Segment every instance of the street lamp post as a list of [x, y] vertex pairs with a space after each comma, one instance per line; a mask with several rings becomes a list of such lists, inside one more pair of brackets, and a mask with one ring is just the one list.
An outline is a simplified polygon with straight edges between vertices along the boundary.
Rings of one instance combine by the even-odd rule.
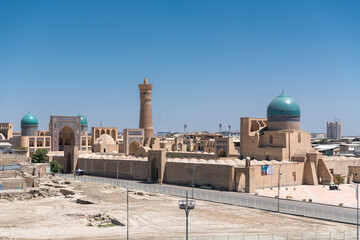
[[129, 240], [129, 190], [127, 187], [127, 240]]
[[186, 134], [187, 124], [184, 124], [184, 136]]
[[281, 165], [279, 165], [278, 176], [278, 213], [280, 210], [280, 178], [281, 172], [280, 171]]
[[193, 210], [195, 208], [196, 202], [197, 201], [192, 200], [188, 200], [188, 192], [186, 192], [186, 200], [179, 200], [178, 202], [179, 208], [184, 210], [186, 215], [186, 240], [188, 240], [188, 218], [190, 210]]
[[359, 240], [359, 202], [358, 200], [359, 196], [358, 187], [358, 183], [356, 183], [356, 193], [357, 209], [357, 215], [356, 213], [357, 217], [357, 240]]
[[231, 136], [231, 125], [227, 126], [229, 127], [229, 136]]
[[223, 124], [219, 123], [219, 134], [221, 134], [221, 131], [222, 125]]

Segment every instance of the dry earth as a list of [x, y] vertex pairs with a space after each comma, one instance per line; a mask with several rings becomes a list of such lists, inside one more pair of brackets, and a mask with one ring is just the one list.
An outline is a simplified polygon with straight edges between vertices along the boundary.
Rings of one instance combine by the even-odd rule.
[[[65, 185], [64, 189], [74, 190], [75, 194], [65, 196], [61, 194], [50, 197], [38, 197], [34, 199], [19, 201], [0, 200], [0, 238], [11, 239], [125, 239], [126, 233], [126, 226], [116, 226], [107, 220], [112, 219], [126, 225], [126, 191], [107, 184], [90, 183], [72, 181]], [[284, 234], [288, 232], [292, 234], [301, 232], [308, 233], [322, 232], [327, 234], [330, 230], [334, 234], [341, 234], [345, 231], [353, 234], [356, 230], [355, 226], [286, 215], [228, 205], [218, 204], [202, 201], [197, 201], [196, 209], [190, 212], [190, 236], [233, 235], [248, 233]], [[183, 237], [185, 228], [185, 214], [183, 210], [179, 210], [177, 204], [179, 198], [162, 195], [137, 192], [130, 192], [129, 200], [130, 204], [130, 222], [129, 226], [131, 239], [154, 239]], [[92, 201], [96, 204], [82, 204], [76, 203], [76, 199]], [[47, 181], [52, 184], [52, 179], [43, 179], [43, 184]], [[59, 184], [56, 189], [62, 189]]]

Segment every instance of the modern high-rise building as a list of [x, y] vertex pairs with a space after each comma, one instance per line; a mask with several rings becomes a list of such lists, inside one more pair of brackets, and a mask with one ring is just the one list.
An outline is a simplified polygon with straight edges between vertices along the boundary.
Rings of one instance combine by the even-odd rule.
[[152, 90], [153, 86], [152, 84], [148, 84], [148, 82], [147, 78], [145, 78], [143, 84], [139, 84], [140, 98], [140, 104], [141, 102], [140, 109], [140, 115], [139, 128], [143, 128], [145, 131], [145, 139], [148, 139], [154, 137], [153, 127], [152, 112], [152, 107], [151, 103], [152, 97]]
[[327, 138], [330, 139], [340, 139], [341, 137], [341, 122], [339, 121], [336, 121], [332, 122], [327, 122]]

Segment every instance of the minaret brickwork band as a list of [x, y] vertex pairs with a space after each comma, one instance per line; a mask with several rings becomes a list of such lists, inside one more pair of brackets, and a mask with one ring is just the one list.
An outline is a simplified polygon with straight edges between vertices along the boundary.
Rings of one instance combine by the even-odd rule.
[[145, 78], [143, 84], [139, 84], [140, 98], [140, 113], [139, 128], [141, 128], [145, 129], [145, 139], [152, 138], [154, 135], [153, 129], [152, 110], [151, 102], [152, 98], [152, 91], [153, 85], [148, 83], [147, 79]]

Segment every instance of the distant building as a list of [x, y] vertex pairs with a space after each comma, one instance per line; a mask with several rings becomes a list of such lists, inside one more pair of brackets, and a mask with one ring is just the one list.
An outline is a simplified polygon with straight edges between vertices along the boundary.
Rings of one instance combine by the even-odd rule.
[[333, 121], [335, 122], [327, 122], [327, 138], [330, 139], [340, 139], [341, 137], [341, 122], [337, 121]]
[[314, 139], [326, 139], [327, 137], [325, 133], [311, 133], [311, 138]]

